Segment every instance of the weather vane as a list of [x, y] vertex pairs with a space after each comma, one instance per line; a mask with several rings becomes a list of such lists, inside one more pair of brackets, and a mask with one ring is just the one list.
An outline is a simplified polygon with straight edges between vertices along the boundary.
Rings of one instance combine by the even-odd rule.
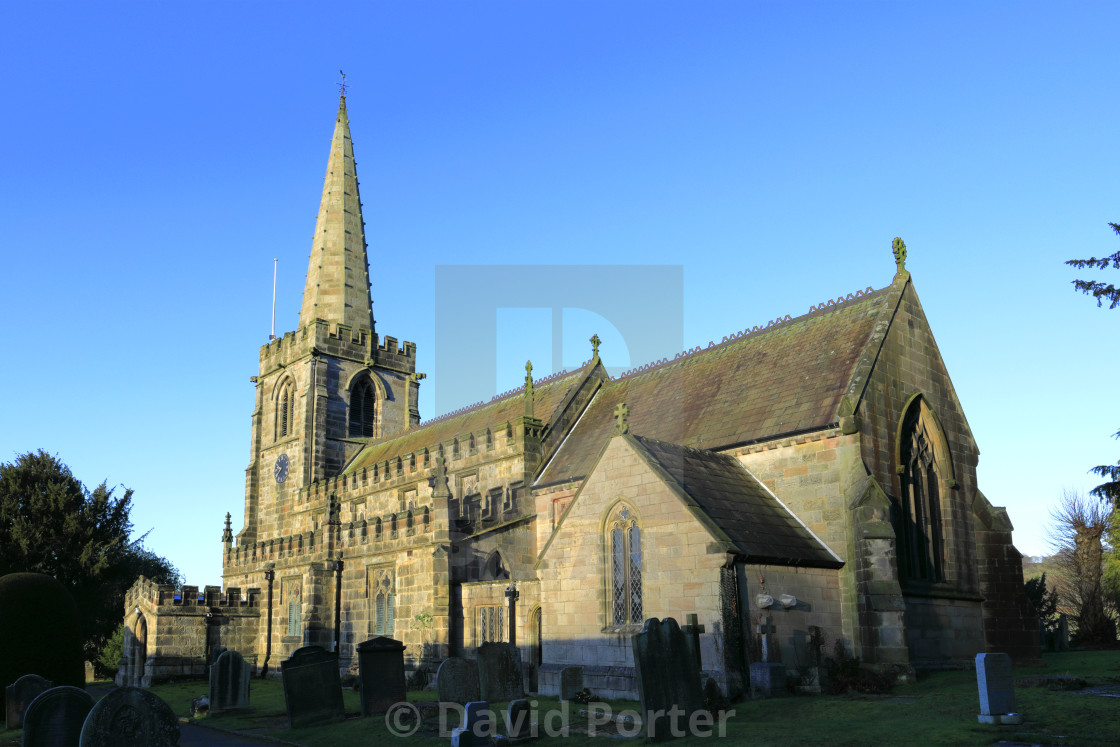
[[340, 93], [342, 97], [345, 97], [348, 86], [345, 83], [345, 74], [340, 68], [340, 73], [342, 80], [340, 84]]

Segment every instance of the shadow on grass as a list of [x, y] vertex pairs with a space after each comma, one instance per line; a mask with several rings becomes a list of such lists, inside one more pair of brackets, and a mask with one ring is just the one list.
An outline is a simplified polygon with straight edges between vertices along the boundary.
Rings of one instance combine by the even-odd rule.
[[[915, 683], [897, 688], [891, 695], [804, 696], [742, 702], [732, 705], [734, 713], [726, 722], [725, 742], [758, 745], [853, 745], [918, 743], [927, 744], [988, 745], [1000, 741], [1089, 745], [1116, 744], [1120, 728], [1120, 699], [1075, 692], [1026, 687], [1015, 688], [1018, 710], [1025, 716], [1023, 725], [990, 726], [977, 723], [979, 707], [975, 675], [973, 671], [947, 671], [921, 675]], [[459, 726], [461, 711], [437, 703], [434, 691], [409, 691], [408, 699], [422, 715], [416, 731], [406, 738], [394, 735], [384, 717], [350, 718], [337, 724], [294, 730], [288, 728], [280, 682], [253, 680], [251, 692], [252, 712], [204, 717], [200, 722], [253, 735], [264, 735], [312, 747], [359, 744], [411, 744], [446, 747], [451, 727]], [[556, 698], [528, 697], [541, 738], [536, 744], [604, 745], [602, 738], [617, 727], [579, 713], [590, 707], [560, 703]], [[1086, 680], [1090, 686], [1120, 685], [1120, 651], [1045, 653], [1043, 666], [1015, 669], [1015, 676], [1070, 675]], [[190, 699], [206, 693], [206, 682], [198, 681], [152, 687], [181, 716], [189, 715]], [[637, 702], [614, 701], [590, 709], [615, 713], [638, 709]], [[360, 710], [357, 692], [343, 691], [347, 713], [357, 714]], [[711, 738], [689, 737], [672, 742], [684, 746], [711, 744]], [[567, 737], [548, 737], [566, 723]], [[506, 703], [490, 704], [495, 713], [505, 712]], [[0, 732], [0, 745], [19, 743], [2, 741], [6, 732]], [[499, 717], [498, 733], [506, 731]], [[407, 720], [402, 724], [410, 729], [414, 722]]]

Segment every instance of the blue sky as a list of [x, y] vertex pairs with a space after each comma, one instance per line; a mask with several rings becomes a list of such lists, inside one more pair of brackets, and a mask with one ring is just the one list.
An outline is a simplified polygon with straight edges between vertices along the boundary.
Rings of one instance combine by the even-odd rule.
[[[892, 237], [905, 238], [909, 267], [980, 448], [979, 484], [991, 502], [1008, 507], [1021, 551], [1044, 553], [1043, 523], [1062, 487], [1092, 487], [1088, 467], [1120, 457], [1115, 386], [1119, 316], [1072, 292], [1066, 258], [1112, 254], [1120, 245], [1106, 223], [1120, 220], [1120, 99], [1116, 98], [1120, 9], [1115, 3], [567, 2], [159, 3], [7, 3], [0, 7], [0, 65], [3, 72], [0, 310], [6, 331], [0, 378], [0, 461], [39, 447], [57, 454], [90, 486], [103, 480], [135, 488], [134, 525], [195, 584], [219, 583], [221, 521], [228, 510], [240, 529], [257, 350], [269, 333], [273, 257], [279, 258], [278, 332], [295, 327], [343, 68], [365, 212], [378, 332], [417, 342], [424, 418], [435, 416], [435, 268], [448, 265], [673, 265], [683, 267], [683, 345], [688, 348], [865, 287], [882, 287], [893, 277]], [[549, 353], [547, 316], [508, 314], [495, 384], [458, 405], [519, 384], [525, 358]], [[564, 363], [578, 365], [588, 354], [574, 343], [595, 320], [574, 313]], [[608, 365], [637, 366], [609, 336], [599, 329]], [[522, 299], [526, 289], [478, 289]]]

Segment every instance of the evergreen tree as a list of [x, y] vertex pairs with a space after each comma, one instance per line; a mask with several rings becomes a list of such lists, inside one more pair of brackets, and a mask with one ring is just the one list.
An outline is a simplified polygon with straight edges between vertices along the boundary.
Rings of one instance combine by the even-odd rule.
[[58, 458], [41, 450], [20, 455], [14, 462], [0, 464], [0, 576], [17, 572], [36, 572], [53, 576], [71, 593], [79, 609], [85, 658], [93, 662], [121, 622], [125, 592], [141, 574], [159, 583], [178, 583], [179, 573], [169, 561], [142, 547], [143, 538], [129, 542], [132, 491], [127, 489], [118, 497], [104, 482], [90, 492]]
[[[1114, 507], [1120, 508], [1120, 461], [1115, 465], [1101, 465], [1094, 467], [1089, 471], [1107, 480], [1090, 491], [1093, 496], [1111, 502]], [[1097, 299], [1099, 308], [1105, 300], [1110, 303], [1109, 308], [1113, 309], [1120, 305], [1120, 289], [1111, 284], [1088, 280], [1073, 280], [1073, 285], [1078, 290]], [[1094, 257], [1084, 260], [1068, 260], [1066, 264], [1081, 269], [1089, 268], [1094, 269], [1120, 269], [1120, 250], [1111, 256], [1098, 259]], [[1120, 223], [1109, 223], [1115, 233], [1120, 236]], [[1116, 431], [1115, 438], [1120, 438], [1120, 431]]]

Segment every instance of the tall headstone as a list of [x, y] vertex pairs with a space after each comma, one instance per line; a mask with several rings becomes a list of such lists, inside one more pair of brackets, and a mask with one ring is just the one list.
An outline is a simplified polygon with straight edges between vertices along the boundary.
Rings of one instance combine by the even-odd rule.
[[1014, 682], [1011, 659], [1009, 655], [1001, 653], [976, 654], [975, 662], [981, 712], [978, 718], [980, 723], [997, 724], [1014, 724], [1021, 723], [1021, 716], [1015, 713]]
[[147, 690], [131, 687], [113, 689], [94, 705], [82, 726], [79, 747], [171, 747], [178, 744], [180, 734], [177, 717], [169, 706], [161, 699]]
[[21, 677], [5, 688], [5, 721], [7, 729], [18, 729], [22, 727], [23, 715], [29, 704], [41, 693], [52, 688], [54, 683], [36, 674], [28, 674]]
[[[655, 741], [686, 735], [691, 714], [704, 709], [705, 704], [700, 679], [699, 667], [681, 629], [673, 618], [658, 619], [652, 618], [646, 621], [643, 631], [631, 637], [642, 714], [647, 736]], [[674, 734], [670, 711], [676, 712]]]
[[406, 700], [406, 689], [403, 652], [407, 649], [401, 642], [388, 637], [381, 636], [360, 643], [356, 648], [359, 666], [361, 709], [363, 717], [388, 712], [393, 705]]
[[209, 671], [209, 712], [213, 714], [228, 710], [245, 709], [250, 707], [250, 686], [251, 672], [249, 666], [238, 651], [226, 650], [219, 655]]
[[450, 657], [442, 662], [437, 671], [437, 689], [439, 702], [452, 702], [464, 705], [471, 702], [479, 700], [479, 680], [477, 667], [474, 662], [457, 657]]
[[569, 666], [561, 669], [560, 674], [560, 694], [561, 700], [571, 701], [575, 700], [577, 695], [584, 688], [583, 671], [583, 667], [577, 666]]
[[487, 642], [478, 647], [477, 660], [480, 696], [482, 700], [489, 702], [499, 702], [513, 700], [523, 696], [523, 678], [520, 651], [514, 644], [496, 642]]
[[44, 691], [31, 702], [24, 713], [22, 743], [23, 747], [71, 747], [79, 742], [84, 722], [94, 704], [92, 696], [83, 689], [70, 686], [61, 686]]
[[281, 663], [282, 679], [286, 708], [291, 728], [298, 728], [343, 720], [345, 716], [337, 653], [331, 653], [318, 646], [309, 646], [298, 649], [286, 660]]

